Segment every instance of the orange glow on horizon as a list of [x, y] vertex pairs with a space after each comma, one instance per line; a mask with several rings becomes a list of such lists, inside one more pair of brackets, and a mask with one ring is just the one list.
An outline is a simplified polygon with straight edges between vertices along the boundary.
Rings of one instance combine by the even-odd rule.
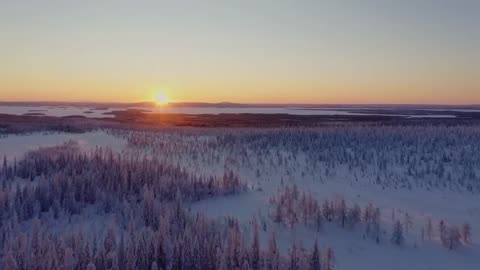
[[144, 3], [129, 1], [109, 1], [103, 5], [88, 5], [79, 0], [59, 5], [45, 5], [37, 0], [27, 4], [22, 1], [0, 1], [0, 30], [2, 37], [0, 48], [0, 101], [32, 101], [122, 103], [148, 102], [158, 104], [179, 102], [295, 104], [480, 104], [479, 41], [476, 9], [463, 4], [437, 5], [425, 1], [415, 6], [398, 3], [385, 4], [380, 7], [376, 3], [355, 4], [335, 1], [282, 4], [270, 3], [240, 5], [235, 8], [220, 2], [212, 5], [187, 5], [173, 1], [148, 1]]

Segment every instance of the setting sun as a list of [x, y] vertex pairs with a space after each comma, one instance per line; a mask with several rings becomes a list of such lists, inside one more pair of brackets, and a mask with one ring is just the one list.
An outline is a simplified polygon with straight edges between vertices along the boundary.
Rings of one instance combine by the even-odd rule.
[[155, 101], [157, 104], [158, 105], [165, 105], [169, 103], [169, 99], [165, 94], [161, 93], [157, 93], [155, 96]]

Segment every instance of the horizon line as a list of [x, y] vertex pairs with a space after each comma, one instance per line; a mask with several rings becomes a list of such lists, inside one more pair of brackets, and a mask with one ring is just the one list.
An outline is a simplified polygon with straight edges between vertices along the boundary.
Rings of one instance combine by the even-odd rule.
[[[172, 101], [161, 106], [178, 105], [186, 104], [209, 105], [232, 105], [273, 106], [347, 106], [362, 106], [366, 105], [381, 106], [450, 106], [480, 106], [480, 103], [387, 103], [315, 103], [289, 102], [288, 103], [280, 102], [282, 103], [266, 102], [239, 102], [223, 101], [217, 102], [195, 101]], [[129, 102], [125, 101], [80, 101], [82, 100], [74, 101], [61, 101], [43, 100], [39, 101], [33, 100], [11, 101], [0, 100], [0, 105], [11, 104], [19, 104], [23, 103], [28, 104], [88, 104], [104, 105], [113, 104], [123, 105], [146, 104], [156, 105], [156, 102], [152, 101], [133, 101]]]

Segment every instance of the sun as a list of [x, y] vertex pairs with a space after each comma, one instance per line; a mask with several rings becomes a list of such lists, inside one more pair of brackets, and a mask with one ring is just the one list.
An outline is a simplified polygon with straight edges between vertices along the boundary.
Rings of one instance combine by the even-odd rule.
[[167, 105], [169, 103], [169, 99], [165, 94], [161, 93], [157, 93], [155, 96], [155, 103], [158, 105]]

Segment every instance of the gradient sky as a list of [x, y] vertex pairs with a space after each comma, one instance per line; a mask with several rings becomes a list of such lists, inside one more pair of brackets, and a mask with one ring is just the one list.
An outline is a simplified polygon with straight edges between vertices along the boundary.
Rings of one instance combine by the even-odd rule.
[[321, 1], [261, 1], [87, 1], [43, 1], [0, 0], [0, 100], [99, 101], [119, 101], [123, 102], [152, 100], [155, 93], [160, 92], [176, 101], [279, 103], [407, 103], [480, 104], [480, 1], [407, 0]]

